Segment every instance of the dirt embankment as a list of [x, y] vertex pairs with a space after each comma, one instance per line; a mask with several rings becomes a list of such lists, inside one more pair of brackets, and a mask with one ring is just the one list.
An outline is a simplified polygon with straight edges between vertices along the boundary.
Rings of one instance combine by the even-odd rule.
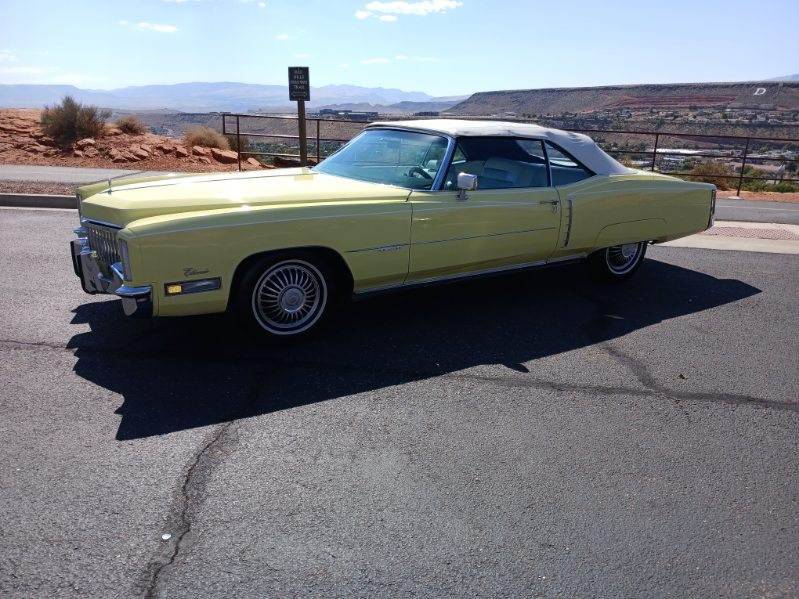
[[[192, 172], [229, 171], [238, 169], [238, 157], [236, 152], [186, 145], [183, 140], [149, 133], [139, 134], [128, 134], [110, 124], [102, 137], [79, 140], [68, 147], [59, 147], [43, 133], [40, 124], [41, 111], [33, 109], [0, 109], [0, 163], [80, 167]], [[242, 167], [248, 169], [264, 168], [254, 158], [242, 160]]]

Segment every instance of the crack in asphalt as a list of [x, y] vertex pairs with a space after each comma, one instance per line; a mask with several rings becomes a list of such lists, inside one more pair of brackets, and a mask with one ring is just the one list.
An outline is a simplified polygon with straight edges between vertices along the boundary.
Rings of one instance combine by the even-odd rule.
[[[732, 406], [751, 405], [769, 409], [799, 413], [799, 402], [773, 400], [749, 395], [718, 392], [695, 392], [670, 389], [659, 383], [641, 361], [626, 354], [608, 342], [598, 339], [591, 339], [591, 345], [597, 346], [619, 363], [631, 371], [644, 388], [624, 386], [588, 385], [551, 381], [528, 375], [507, 377], [489, 376], [459, 372], [448, 372], [440, 370], [422, 370], [382, 367], [371, 367], [372, 372], [406, 378], [408, 382], [429, 378], [441, 378], [447, 380], [468, 380], [493, 383], [499, 386], [515, 388], [526, 388], [593, 395], [601, 394], [614, 396], [659, 397], [680, 401], [727, 404]], [[10, 349], [40, 348], [99, 355], [130, 359], [150, 360], [165, 356], [176, 359], [174, 353], [168, 349], [150, 352], [143, 356], [140, 351], [97, 347], [84, 347], [70, 348], [61, 345], [0, 339], [0, 347], [5, 346]], [[305, 368], [352, 371], [363, 374], [362, 365], [331, 361], [288, 359], [282, 356], [269, 354], [270, 361], [286, 368]], [[230, 356], [208, 355], [206, 351], [183, 351], [178, 360], [189, 361], [196, 365], [198, 359], [217, 364], [250, 362], [261, 363], [263, 358], [256, 356]], [[591, 321], [584, 326], [590, 329]]]
[[213, 428], [206, 436], [198, 451], [193, 455], [177, 488], [176, 494], [166, 519], [166, 527], [171, 536], [168, 543], [150, 559], [135, 586], [135, 592], [149, 599], [158, 597], [158, 589], [169, 569], [174, 565], [190, 534], [196, 513], [205, 500], [207, 487], [211, 475], [234, 450], [235, 438], [231, 434], [237, 423], [237, 414], [256, 401], [260, 391], [260, 384], [254, 379], [244, 401], [229, 417], [228, 421]]

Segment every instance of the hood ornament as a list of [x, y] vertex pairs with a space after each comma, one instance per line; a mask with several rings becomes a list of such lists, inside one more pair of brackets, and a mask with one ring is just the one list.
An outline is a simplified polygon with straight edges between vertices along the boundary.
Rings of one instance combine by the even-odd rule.
[[110, 177], [108, 180], [108, 189], [107, 191], [110, 196], [112, 193], [112, 180]]

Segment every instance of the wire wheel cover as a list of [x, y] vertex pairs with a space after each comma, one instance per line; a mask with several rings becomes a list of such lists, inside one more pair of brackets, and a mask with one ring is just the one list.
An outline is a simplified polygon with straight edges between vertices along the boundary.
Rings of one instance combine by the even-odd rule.
[[253, 311], [260, 324], [271, 333], [282, 335], [296, 334], [308, 329], [319, 319], [325, 307], [327, 296], [327, 289], [323, 276], [312, 264], [298, 260], [290, 260], [273, 265], [261, 276], [254, 288], [252, 300]]
[[608, 248], [605, 255], [606, 259], [606, 263], [610, 271], [616, 274], [624, 274], [634, 268], [638, 261], [644, 247], [644, 243], [632, 243]]

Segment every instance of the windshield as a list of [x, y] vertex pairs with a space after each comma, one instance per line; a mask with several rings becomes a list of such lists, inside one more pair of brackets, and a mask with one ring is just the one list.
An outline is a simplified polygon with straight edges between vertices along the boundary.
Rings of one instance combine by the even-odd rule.
[[314, 170], [324, 173], [338, 176], [414, 189], [431, 189], [436, 176], [442, 165], [448, 143], [446, 138], [440, 136], [418, 132], [384, 129], [369, 129], [360, 134], [337, 152], [320, 163]]

